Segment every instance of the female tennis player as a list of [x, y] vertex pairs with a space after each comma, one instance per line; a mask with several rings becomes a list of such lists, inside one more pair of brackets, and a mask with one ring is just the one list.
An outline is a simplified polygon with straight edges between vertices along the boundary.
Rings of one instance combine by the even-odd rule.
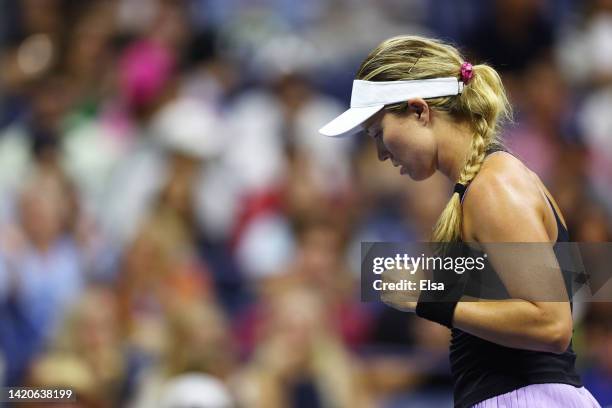
[[[500, 125], [512, 114], [500, 77], [492, 67], [483, 64], [473, 66], [452, 46], [436, 40], [413, 36], [401, 36], [384, 41], [370, 53], [362, 64], [353, 85], [350, 108], [321, 129], [321, 133], [328, 136], [343, 136], [363, 131], [375, 139], [379, 160], [389, 160], [405, 174], [416, 180], [426, 179], [438, 170], [455, 183], [454, 191], [434, 229], [432, 240], [438, 242], [471, 242], [486, 248], [487, 243], [556, 243], [569, 240], [565, 223], [556, 204], [538, 177], [504, 149], [499, 135]], [[510, 262], [488, 261], [508, 289], [512, 299], [498, 301], [412, 302], [386, 300], [397, 309], [415, 311], [417, 315], [451, 328], [450, 362], [454, 385], [455, 407], [564, 407], [599, 407], [598, 403], [582, 385], [574, 366], [576, 356], [572, 349], [571, 301], [539, 301], [527, 276], [519, 285], [512, 278], [533, 268], [534, 258], [518, 257]], [[552, 245], [543, 245], [550, 250], [541, 254], [542, 258], [555, 257]]]

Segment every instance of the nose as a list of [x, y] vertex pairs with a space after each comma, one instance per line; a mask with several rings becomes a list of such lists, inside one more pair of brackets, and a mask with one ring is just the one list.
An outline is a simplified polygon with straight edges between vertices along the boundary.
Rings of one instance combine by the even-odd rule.
[[375, 140], [377, 151], [378, 158], [380, 161], [384, 161], [392, 157], [390, 153], [386, 148], [382, 140], [382, 137], [377, 137]]

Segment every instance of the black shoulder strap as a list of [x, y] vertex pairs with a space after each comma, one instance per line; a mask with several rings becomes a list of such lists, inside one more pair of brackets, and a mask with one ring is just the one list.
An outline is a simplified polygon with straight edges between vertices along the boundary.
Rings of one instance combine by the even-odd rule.
[[551, 208], [555, 218], [557, 224], [557, 228], [558, 232], [556, 242], [568, 242], [569, 240], [569, 233], [567, 229], [562, 222], [556, 210], [549, 197], [545, 194], [548, 202]]

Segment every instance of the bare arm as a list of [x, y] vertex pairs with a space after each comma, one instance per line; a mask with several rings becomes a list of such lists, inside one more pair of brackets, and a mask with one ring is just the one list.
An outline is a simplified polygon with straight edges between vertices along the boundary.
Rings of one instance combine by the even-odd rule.
[[[489, 341], [508, 347], [556, 353], [561, 353], [565, 351], [571, 338], [572, 327], [570, 309], [567, 303], [554, 304], [549, 302], [544, 303], [521, 300], [510, 300], [508, 301], [484, 302], [459, 302], [456, 307], [453, 321], [455, 327]], [[563, 315], [569, 315], [569, 319]]]
[[[565, 351], [572, 336], [572, 319], [569, 303], [563, 300], [562, 294], [566, 295], [562, 277], [551, 245], [544, 244], [551, 241], [545, 227], [542, 214], [541, 199], [531, 183], [521, 179], [518, 174], [505, 179], [490, 177], [486, 180], [481, 180], [481, 188], [473, 188], [464, 204], [464, 219], [469, 229], [470, 238], [480, 243], [489, 256], [489, 260], [508, 290], [512, 299], [505, 301], [463, 301], [458, 303], [453, 318], [454, 327], [495, 343], [510, 347], [559, 353]], [[542, 243], [535, 245], [517, 245], [523, 253], [510, 254], [491, 243]]]

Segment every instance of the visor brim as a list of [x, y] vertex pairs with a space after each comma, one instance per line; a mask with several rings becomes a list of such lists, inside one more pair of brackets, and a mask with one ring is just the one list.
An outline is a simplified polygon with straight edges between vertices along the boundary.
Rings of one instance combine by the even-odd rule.
[[319, 131], [322, 135], [333, 137], [344, 137], [356, 134], [363, 129], [362, 124], [382, 109], [385, 105], [375, 105], [373, 106], [355, 108], [350, 108], [322, 127]]

